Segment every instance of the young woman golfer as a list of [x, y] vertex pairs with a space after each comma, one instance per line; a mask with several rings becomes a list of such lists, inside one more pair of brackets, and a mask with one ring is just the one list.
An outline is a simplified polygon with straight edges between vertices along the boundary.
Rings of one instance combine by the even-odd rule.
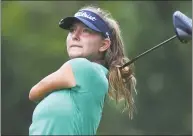
[[33, 113], [32, 123], [29, 129], [29, 135], [95, 135], [101, 119], [105, 97], [108, 96], [118, 101], [122, 100], [125, 101], [125, 108], [127, 108], [130, 116], [132, 119], [134, 107], [133, 93], [135, 90], [136, 81], [131, 68], [127, 67], [123, 69], [119, 68], [129, 60], [124, 53], [124, 46], [119, 26], [117, 22], [111, 16], [108, 12], [96, 7], [90, 6], [81, 8], [73, 17], [64, 18], [60, 21], [59, 26], [64, 29], [69, 31], [66, 41], [66, 47], [70, 60], [66, 62], [56, 71], [44, 78], [31, 89], [29, 95], [29, 99], [33, 101], [39, 101], [39, 102]]

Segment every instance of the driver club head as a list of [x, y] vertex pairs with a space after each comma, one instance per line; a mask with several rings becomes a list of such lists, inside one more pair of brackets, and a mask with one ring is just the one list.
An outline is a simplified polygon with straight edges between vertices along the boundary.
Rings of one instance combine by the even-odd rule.
[[177, 12], [174, 12], [173, 17], [173, 23], [175, 31], [176, 34], [179, 40], [183, 43], [188, 43], [191, 39], [192, 41], [192, 19], [188, 17], [179, 11], [175, 11]]

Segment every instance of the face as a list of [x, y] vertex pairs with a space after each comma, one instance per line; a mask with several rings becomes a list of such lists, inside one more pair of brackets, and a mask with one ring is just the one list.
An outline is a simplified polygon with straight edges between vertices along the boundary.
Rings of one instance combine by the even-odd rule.
[[80, 22], [75, 22], [70, 29], [69, 33], [66, 40], [67, 50], [68, 54], [71, 59], [73, 58], [82, 57], [93, 60], [98, 59], [100, 59], [101, 55], [110, 45], [106, 45], [110, 42], [106, 42], [109, 40], [105, 40], [100, 33], [94, 31], [89, 28]]

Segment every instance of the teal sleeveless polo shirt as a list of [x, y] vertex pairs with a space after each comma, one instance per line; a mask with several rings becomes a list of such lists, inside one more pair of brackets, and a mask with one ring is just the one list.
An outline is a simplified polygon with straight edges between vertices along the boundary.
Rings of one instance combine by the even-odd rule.
[[38, 104], [35, 109], [33, 113], [32, 119], [32, 123], [29, 128], [29, 135], [96, 135], [97, 129], [99, 125], [101, 119], [105, 97], [108, 91], [108, 81], [106, 77], [108, 70], [103, 66], [99, 64], [90, 61], [84, 58], [77, 58], [69, 60], [67, 63], [71, 64], [74, 75], [76, 82], [76, 86], [72, 88], [68, 89], [63, 89], [54, 91], [48, 95], [42, 100]]

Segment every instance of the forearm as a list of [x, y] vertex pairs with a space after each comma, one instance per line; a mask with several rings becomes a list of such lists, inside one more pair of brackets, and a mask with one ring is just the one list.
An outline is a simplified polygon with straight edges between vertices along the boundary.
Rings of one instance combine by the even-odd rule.
[[34, 86], [32, 88], [30, 91], [29, 95], [29, 99], [33, 101], [35, 101], [43, 98], [48, 94], [55, 90], [57, 90], [65, 88], [70, 88], [75, 86], [76, 84], [70, 65], [65, 65], [55, 72], [49, 75], [43, 79], [38, 83]]
[[29, 95], [29, 99], [33, 101], [39, 100], [43, 98], [49, 93], [55, 89], [58, 89], [54, 86], [53, 81], [54, 83], [54, 79], [53, 75], [57, 72], [55, 72], [49, 75], [44, 78], [31, 88]]
[[30, 91], [29, 95], [29, 99], [33, 101], [37, 101], [43, 98], [45, 97], [43, 96], [45, 96], [52, 91], [53, 90], [51, 90], [48, 88], [48, 84], [44, 83], [44, 81], [40, 81], [40, 82], [33, 86]]

